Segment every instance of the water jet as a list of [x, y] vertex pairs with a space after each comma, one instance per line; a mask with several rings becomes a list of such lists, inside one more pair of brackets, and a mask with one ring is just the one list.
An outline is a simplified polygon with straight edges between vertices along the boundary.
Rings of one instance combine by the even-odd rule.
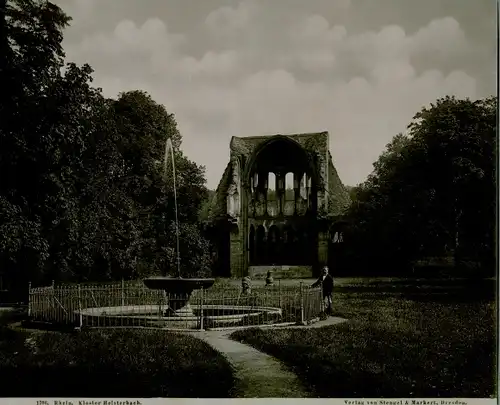
[[177, 277], [151, 277], [143, 280], [144, 284], [151, 289], [165, 291], [166, 295], [171, 297], [168, 302], [166, 315], [175, 316], [195, 316], [193, 311], [190, 305], [189, 300], [193, 291], [201, 288], [205, 289], [210, 287], [215, 283], [215, 278], [182, 278], [180, 266], [180, 248], [179, 227], [177, 197], [175, 161], [173, 145], [170, 137], [166, 142], [164, 161], [164, 180], [167, 184], [168, 159], [170, 158], [172, 170], [174, 201], [175, 211], [176, 239], [176, 251]]

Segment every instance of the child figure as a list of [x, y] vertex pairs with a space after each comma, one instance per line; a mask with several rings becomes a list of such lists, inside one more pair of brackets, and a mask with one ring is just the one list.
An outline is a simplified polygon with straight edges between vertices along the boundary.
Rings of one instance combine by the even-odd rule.
[[251, 292], [251, 280], [249, 276], [247, 276], [242, 279], [242, 294], [245, 295], [249, 295]]
[[266, 287], [274, 285], [274, 280], [272, 276], [272, 272], [270, 271], [267, 272], [266, 281]]

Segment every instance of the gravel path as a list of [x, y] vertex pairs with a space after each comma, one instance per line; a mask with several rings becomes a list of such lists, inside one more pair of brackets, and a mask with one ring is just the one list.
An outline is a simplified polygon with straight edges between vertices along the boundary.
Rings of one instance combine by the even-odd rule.
[[194, 334], [193, 335], [203, 340], [224, 355], [233, 367], [236, 380], [234, 391], [232, 396], [238, 398], [306, 398], [310, 396], [301, 382], [295, 374], [286, 369], [286, 367], [273, 357], [263, 353], [247, 345], [232, 340], [227, 336], [227, 332], [213, 331], [207, 331]]
[[[229, 338], [232, 331], [208, 331], [191, 333], [196, 337], [203, 340], [224, 355], [234, 368], [236, 380], [233, 396], [239, 398], [305, 398], [312, 397], [297, 376], [282, 363], [273, 357], [258, 350], [248, 345], [237, 342]], [[315, 328], [332, 325], [345, 321], [344, 319], [332, 317], [308, 326], [294, 326], [290, 328]]]

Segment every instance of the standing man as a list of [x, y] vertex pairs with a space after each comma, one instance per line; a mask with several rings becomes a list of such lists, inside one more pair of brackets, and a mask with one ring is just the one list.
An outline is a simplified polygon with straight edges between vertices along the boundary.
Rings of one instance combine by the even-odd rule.
[[330, 316], [332, 312], [332, 298], [334, 283], [333, 277], [329, 274], [329, 270], [327, 266], [323, 267], [322, 275], [318, 279], [311, 287], [316, 287], [321, 285], [322, 289], [323, 297], [325, 305], [325, 313]]

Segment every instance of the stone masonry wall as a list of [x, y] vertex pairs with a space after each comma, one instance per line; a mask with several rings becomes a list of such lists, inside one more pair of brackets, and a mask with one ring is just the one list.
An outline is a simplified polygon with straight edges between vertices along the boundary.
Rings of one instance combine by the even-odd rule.
[[[247, 255], [245, 239], [247, 235], [247, 211], [245, 194], [247, 186], [243, 177], [247, 170], [256, 149], [274, 136], [258, 136], [245, 138], [233, 137], [230, 143], [230, 160], [223, 174], [210, 208], [210, 216], [212, 220], [226, 217], [233, 227], [230, 237], [230, 264], [232, 277], [239, 277], [247, 273]], [[315, 168], [318, 187], [318, 211], [322, 210], [334, 215], [342, 213], [349, 202], [349, 197], [333, 165], [329, 151], [329, 136], [327, 131], [319, 133], [283, 135], [293, 140], [303, 147], [310, 161]], [[320, 236], [318, 251], [318, 258], [320, 262], [326, 261], [327, 251], [325, 251], [324, 242], [325, 236]]]

